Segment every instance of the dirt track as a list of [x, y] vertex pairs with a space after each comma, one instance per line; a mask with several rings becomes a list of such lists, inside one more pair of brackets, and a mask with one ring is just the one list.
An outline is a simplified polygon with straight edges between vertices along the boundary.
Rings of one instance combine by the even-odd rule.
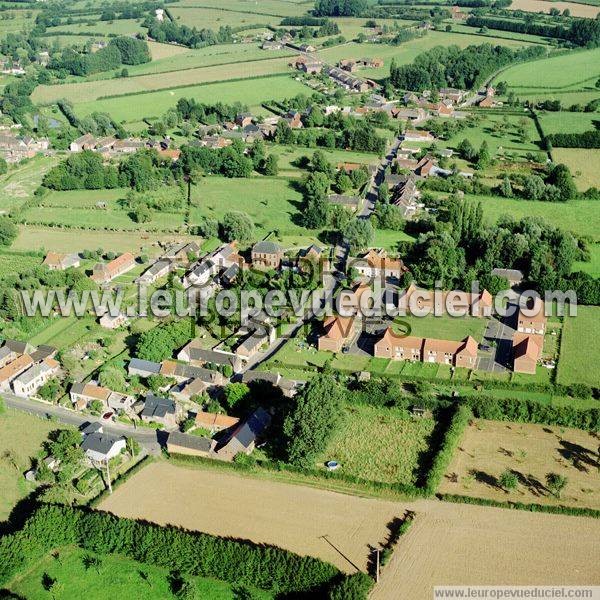
[[188, 469], [160, 462], [149, 465], [130, 479], [101, 504], [100, 508], [125, 517], [143, 518], [162, 524], [173, 524], [218, 535], [238, 537], [277, 545], [301, 554], [313, 555], [333, 563], [347, 573], [366, 568], [370, 545], [383, 542], [388, 534], [386, 524], [409, 509], [417, 512], [417, 518], [407, 535], [402, 538], [392, 559], [385, 569], [371, 600], [430, 600], [434, 584], [600, 584], [600, 520], [447, 503], [431, 500], [402, 503], [361, 498], [311, 488], [295, 486], [219, 472]]

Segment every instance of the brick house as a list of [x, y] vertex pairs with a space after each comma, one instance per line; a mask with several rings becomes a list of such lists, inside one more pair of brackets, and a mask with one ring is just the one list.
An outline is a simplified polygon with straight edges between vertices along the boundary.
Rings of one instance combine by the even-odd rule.
[[276, 243], [268, 241], [262, 241], [255, 244], [252, 248], [251, 254], [252, 266], [256, 268], [269, 269], [277, 269], [280, 267], [283, 256], [283, 249]]
[[334, 352], [340, 352], [343, 346], [353, 338], [355, 331], [355, 317], [330, 316], [326, 318], [323, 324], [324, 333], [318, 339], [318, 349]]
[[100, 284], [109, 282], [115, 278], [135, 267], [135, 258], [131, 253], [127, 252], [108, 263], [98, 263], [94, 266], [91, 278], [95, 282]]

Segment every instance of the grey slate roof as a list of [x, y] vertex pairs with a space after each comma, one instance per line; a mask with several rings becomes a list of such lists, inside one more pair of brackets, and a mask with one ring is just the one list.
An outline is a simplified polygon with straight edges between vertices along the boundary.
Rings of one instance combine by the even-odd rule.
[[187, 448], [205, 452], [210, 451], [212, 443], [210, 439], [208, 438], [177, 432], [170, 432], [168, 438], [168, 443]]
[[81, 446], [84, 451], [91, 450], [103, 454], [107, 454], [118, 441], [123, 437], [119, 437], [97, 432], [93, 432], [85, 436]]
[[6, 347], [15, 352], [19, 354], [23, 354], [27, 351], [29, 343], [11, 339], [6, 339], [4, 345]]
[[256, 243], [252, 248], [252, 252], [258, 253], [275, 254], [281, 252], [281, 247], [274, 242], [266, 240], [267, 241], [261, 241]]
[[271, 421], [271, 416], [263, 408], [258, 407], [243, 424], [236, 429], [231, 438], [237, 440], [244, 448], [248, 448], [254, 442], [258, 436], [262, 434], [269, 425]]
[[160, 418], [164, 417], [168, 414], [175, 414], [176, 410], [176, 406], [174, 401], [167, 398], [158, 397], [150, 393], [146, 397], [144, 407], [141, 413], [141, 416], [150, 417], [156, 417]]
[[46, 345], [40, 345], [30, 356], [34, 362], [40, 362], [46, 358], [51, 357], [56, 353], [56, 348]]
[[161, 364], [136, 358], [132, 358], [129, 363], [129, 370], [134, 369], [151, 373], [156, 374], [160, 372], [161, 368]]

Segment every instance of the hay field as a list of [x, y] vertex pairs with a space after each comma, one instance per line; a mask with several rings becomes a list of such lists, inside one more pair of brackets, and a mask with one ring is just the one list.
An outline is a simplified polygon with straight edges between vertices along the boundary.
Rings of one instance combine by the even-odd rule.
[[541, 12], [548, 13], [553, 7], [561, 11], [568, 9], [572, 16], [591, 18], [595, 18], [600, 11], [600, 7], [572, 2], [541, 0], [513, 0], [508, 10], [520, 10], [528, 12]]
[[124, 517], [147, 519], [162, 525], [171, 524], [222, 536], [233, 536], [276, 545], [303, 555], [312, 555], [334, 564], [342, 570], [349, 573], [366, 569], [370, 545], [384, 542], [388, 534], [387, 524], [404, 513], [404, 507], [392, 502], [346, 496], [333, 492], [279, 483], [215, 471], [205, 471], [180, 467], [164, 462], [150, 464], [117, 489], [100, 504], [99, 508]]
[[[502, 501], [506, 500], [554, 505], [561, 504], [580, 507], [600, 508], [600, 480], [598, 476], [597, 451], [599, 441], [596, 436], [581, 430], [538, 425], [477, 420], [467, 428], [439, 489], [441, 493], [465, 495]], [[567, 477], [568, 482], [559, 500], [545, 490], [545, 478], [550, 471]], [[517, 488], [508, 492], [502, 489], [497, 480], [505, 470], [510, 470], [516, 474], [519, 480]]]
[[570, 585], [600, 584], [598, 537], [600, 533], [600, 521], [596, 519], [535, 513], [477, 506], [445, 503], [432, 500], [424, 500], [406, 505], [417, 514], [415, 523], [401, 540], [394, 555], [383, 571], [380, 582], [370, 596], [370, 600], [395, 600], [399, 598], [414, 600], [431, 600], [433, 585]]
[[161, 59], [168, 58], [188, 52], [189, 50], [184, 47], [166, 43], [161, 43], [153, 41], [149, 41], [147, 42], [151, 55], [152, 61], [156, 61]]
[[238, 12], [231, 10], [226, 11], [215, 8], [208, 8], [177, 6], [178, 5], [168, 8], [178, 24], [184, 24], [190, 27], [207, 28], [218, 30], [219, 28], [228, 26], [234, 28], [252, 25], [269, 25], [273, 26], [278, 25], [281, 21], [281, 17], [262, 14], [257, 14], [249, 12]]
[[198, 84], [233, 79], [253, 77], [286, 72], [288, 68], [288, 60], [282, 57], [269, 60], [234, 63], [226, 66], [212, 66], [125, 78], [109, 80], [89, 81], [56, 85], [38, 86], [31, 97], [35, 103], [50, 103], [62, 98], [67, 98], [75, 104], [94, 101], [104, 96], [131, 94], [181, 86], [190, 86]]

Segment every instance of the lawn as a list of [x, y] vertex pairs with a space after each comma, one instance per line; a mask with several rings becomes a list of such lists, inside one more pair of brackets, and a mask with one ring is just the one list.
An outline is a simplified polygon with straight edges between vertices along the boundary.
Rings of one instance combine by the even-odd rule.
[[74, 345], [92, 330], [98, 328], [93, 318], [89, 317], [78, 318], [74, 316], [68, 317], [57, 317], [52, 320], [47, 327], [30, 339], [29, 342], [35, 346], [42, 345], [50, 345], [60, 350]]
[[600, 388], [600, 371], [597, 367], [600, 357], [598, 351], [598, 340], [600, 336], [600, 307], [579, 306], [577, 317], [565, 317], [562, 335], [560, 357], [558, 365], [557, 381], [561, 384], [581, 383]]
[[497, 78], [508, 83], [509, 89], [513, 89], [517, 95], [521, 95], [521, 88], [531, 91], [536, 88], [546, 88], [538, 91], [548, 94], [548, 90], [573, 88], [582, 86], [590, 81], [592, 86], [595, 79], [600, 75], [600, 71], [592, 69], [592, 65], [597, 65], [600, 60], [600, 49], [573, 51], [568, 53], [531, 62], [520, 63], [504, 71]]
[[256, 226], [255, 239], [262, 239], [268, 232], [277, 231], [276, 238], [281, 239], [290, 236], [305, 238], [305, 245], [314, 239], [318, 232], [304, 229], [300, 224], [302, 196], [287, 180], [280, 178], [258, 177], [249, 179], [231, 179], [220, 177], [206, 177], [192, 189], [192, 198], [191, 225], [195, 223], [200, 215], [209, 216], [220, 220], [227, 211], [239, 211], [247, 213]]
[[395, 409], [364, 406], [348, 406], [344, 412], [344, 421], [339, 430], [335, 432], [326, 450], [317, 462], [317, 467], [322, 468], [327, 460], [337, 460], [340, 464], [339, 473], [366, 480], [389, 483], [417, 484], [421, 481], [424, 460], [431, 450], [432, 435], [436, 422], [430, 418], [414, 419]]
[[[471, 317], [464, 317], [460, 318], [447, 315], [438, 316], [428, 315], [424, 317], [408, 316], [398, 317], [398, 320], [409, 324], [411, 328], [410, 335], [419, 337], [458, 341], [464, 340], [467, 336], [471, 336], [479, 341], [483, 338], [483, 334], [487, 321], [485, 318]], [[401, 331], [405, 331], [405, 327], [401, 327]]]
[[20, 274], [29, 271], [40, 264], [42, 259], [39, 257], [27, 255], [12, 251], [0, 251], [0, 278], [13, 274]]
[[36, 458], [41, 450], [42, 444], [47, 438], [49, 432], [59, 428], [56, 423], [10, 409], [6, 409], [4, 413], [0, 415], [0, 490], [0, 521], [6, 520], [10, 512], [17, 502], [29, 494], [34, 489], [34, 485], [26, 481], [23, 473], [30, 468], [32, 459]]
[[41, 200], [40, 205], [42, 207], [92, 209], [96, 208], [97, 203], [102, 202], [106, 204], [108, 209], [115, 210], [120, 208], [120, 201], [125, 199], [127, 190], [123, 188], [119, 189], [82, 190], [62, 191], [52, 191]]
[[[270, 60], [231, 63], [225, 67], [221, 65], [216, 65], [157, 73], [125, 78], [95, 81], [84, 81], [77, 83], [69, 83], [58, 85], [46, 85], [38, 86], [32, 95], [32, 100], [36, 103], [51, 103], [63, 98], [69, 99], [76, 105], [87, 103], [109, 96], [119, 96], [183, 86], [194, 86], [200, 84], [234, 79], [255, 77], [287, 72], [289, 70], [287, 57], [271, 57]], [[253, 84], [246, 83], [247, 88]]]
[[[600, 481], [597, 474], [597, 453], [598, 441], [594, 434], [576, 429], [528, 424], [475, 420], [467, 428], [440, 487], [440, 492], [487, 498], [502, 501], [600, 508]], [[567, 484], [559, 499], [552, 495], [546, 486], [547, 473], [557, 473], [567, 478]], [[516, 475], [518, 483], [515, 489], [506, 492], [499, 483], [499, 478], [507, 469]]]
[[[195, 85], [172, 90], [165, 90], [81, 103], [77, 105], [76, 111], [81, 117], [96, 111], [109, 113], [117, 122], [139, 121], [147, 117], [160, 117], [181, 98], [194, 98], [199, 102], [213, 103], [217, 98], [224, 103], [231, 103], [241, 100], [253, 110], [257, 110], [263, 102], [271, 100], [280, 100], [294, 96], [300, 93], [307, 93], [307, 87], [289, 76], [273, 76], [244, 81], [236, 81]], [[223, 79], [223, 73], [221, 68], [221, 79]], [[264, 64], [259, 62], [250, 64]]]
[[[97, 560], [95, 565], [90, 566], [88, 561], [92, 554], [79, 548], [67, 547], [54, 552], [37, 563], [24, 575], [17, 576], [7, 587], [17, 596], [34, 600], [42, 600], [51, 596], [66, 600], [78, 600], [84, 597], [90, 600], [105, 600], [110, 589], [110, 596], [116, 598], [135, 598], [139, 600], [168, 599], [174, 599], [181, 596], [175, 594], [171, 587], [171, 571], [148, 564], [143, 564], [119, 555], [93, 555]], [[233, 600], [240, 597], [236, 591], [237, 586], [214, 579], [193, 577], [197, 589], [195, 597], [207, 600]], [[272, 597], [269, 593], [252, 589], [252, 598], [266, 600]], [[43, 585], [51, 579], [57, 582], [50, 593]]]
[[409, 241], [413, 243], [414, 238], [402, 231], [397, 231], [382, 229], [375, 229], [372, 245], [374, 247], [380, 247], [392, 252], [396, 252], [399, 242]]
[[467, 195], [466, 198], [473, 201], [481, 201], [485, 217], [489, 220], [495, 222], [501, 215], [510, 215], [517, 219], [529, 216], [541, 217], [553, 225], [573, 232], [578, 235], [588, 236], [595, 241], [600, 241], [600, 203], [593, 200], [575, 200], [565, 203], [539, 202], [487, 196]]
[[[555, 162], [567, 164], [573, 175], [578, 189], [584, 191], [591, 187], [600, 187], [600, 149], [589, 149], [555, 148], [552, 152]], [[567, 129], [566, 131], [572, 131]]]

